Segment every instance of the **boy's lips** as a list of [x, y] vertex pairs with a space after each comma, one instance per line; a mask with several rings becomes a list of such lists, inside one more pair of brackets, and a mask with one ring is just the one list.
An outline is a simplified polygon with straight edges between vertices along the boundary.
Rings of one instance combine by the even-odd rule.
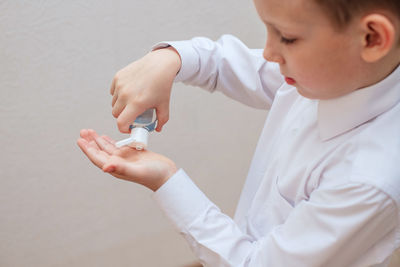
[[285, 77], [286, 84], [287, 83], [290, 85], [292, 85], [296, 83], [296, 82], [293, 78], [287, 77]]

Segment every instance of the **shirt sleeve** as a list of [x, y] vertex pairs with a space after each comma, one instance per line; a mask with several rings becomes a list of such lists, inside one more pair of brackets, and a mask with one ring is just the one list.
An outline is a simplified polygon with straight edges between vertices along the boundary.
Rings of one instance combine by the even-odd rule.
[[177, 173], [166, 182], [154, 195], [155, 200], [173, 224], [184, 237], [194, 252], [205, 266], [233, 266], [237, 267], [246, 266], [264, 266], [285, 267], [289, 266], [306, 267], [369, 266], [371, 262], [357, 262], [361, 255], [372, 251], [370, 260], [384, 261], [388, 255], [379, 255], [379, 251], [374, 251], [374, 245], [379, 241], [386, 238], [394, 238], [397, 219], [397, 208], [392, 199], [383, 192], [372, 186], [366, 184], [352, 183], [341, 185], [328, 189], [317, 189], [311, 195], [309, 200], [300, 202], [292, 211], [284, 223], [273, 228], [266, 236], [256, 239], [241, 231], [234, 221], [229, 217], [221, 212], [196, 186], [181, 168]]
[[223, 35], [220, 39], [215, 42], [207, 38], [201, 37], [197, 37], [190, 40], [183, 41], [163, 42], [156, 45], [153, 49], [161, 48], [169, 45], [175, 48], [181, 57], [182, 66], [175, 80], [177, 82], [183, 82], [187, 84], [200, 87], [210, 92], [219, 91], [231, 98], [252, 107], [263, 109], [269, 109], [274, 98], [275, 93], [284, 82], [283, 78], [279, 70], [279, 64], [268, 62], [262, 57], [262, 49], [250, 49], [243, 44], [239, 39], [231, 35]]

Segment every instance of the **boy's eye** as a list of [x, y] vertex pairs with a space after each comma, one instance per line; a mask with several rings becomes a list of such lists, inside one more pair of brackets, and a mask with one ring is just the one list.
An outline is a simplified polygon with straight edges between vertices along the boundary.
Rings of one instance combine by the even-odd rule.
[[295, 38], [291, 39], [286, 38], [282, 36], [281, 35], [281, 40], [280, 38], [281, 43], [288, 44], [293, 44], [296, 40]]

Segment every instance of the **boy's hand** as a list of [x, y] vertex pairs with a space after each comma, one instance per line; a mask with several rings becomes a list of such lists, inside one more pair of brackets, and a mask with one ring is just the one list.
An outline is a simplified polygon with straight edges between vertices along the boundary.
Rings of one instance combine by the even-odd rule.
[[174, 79], [181, 66], [181, 61], [179, 55], [174, 48], [170, 47], [169, 48], [159, 49], [151, 52], [117, 72], [113, 80], [110, 91], [113, 96], [112, 103], [112, 115], [117, 118], [117, 124], [121, 133], [129, 133], [129, 125], [133, 123], [137, 116], [150, 108], [155, 108], [158, 121], [156, 131], [160, 131], [169, 118], [169, 106], [171, 90]]
[[99, 137], [95, 131], [83, 129], [80, 133], [81, 138], [78, 139], [77, 143], [81, 149], [92, 162], [94, 164], [105, 172], [107, 172], [118, 178], [141, 184], [154, 191], [155, 191], [169, 179], [177, 170], [175, 164], [169, 159], [159, 154], [146, 150], [137, 151], [133, 148], [126, 146], [118, 148], [114, 145], [115, 142], [108, 137], [105, 136]]

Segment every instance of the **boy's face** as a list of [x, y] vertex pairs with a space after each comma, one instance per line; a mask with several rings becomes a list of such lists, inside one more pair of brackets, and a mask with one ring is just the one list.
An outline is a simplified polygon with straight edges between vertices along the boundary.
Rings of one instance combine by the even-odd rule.
[[336, 31], [328, 17], [317, 5], [313, 0], [254, 0], [257, 10], [267, 29], [267, 40], [263, 55], [267, 60], [279, 63], [281, 72], [285, 76], [286, 82], [295, 86], [300, 94], [308, 98], [317, 99], [328, 99], [344, 95], [367, 85], [363, 83], [363, 62], [361, 56], [362, 43], [360, 39], [360, 33], [356, 23], [352, 24], [342, 32]]

